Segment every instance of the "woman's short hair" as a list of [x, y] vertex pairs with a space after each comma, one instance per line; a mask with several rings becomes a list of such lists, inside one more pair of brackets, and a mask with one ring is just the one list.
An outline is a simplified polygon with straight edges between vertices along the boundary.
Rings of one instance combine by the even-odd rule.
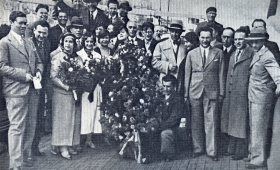
[[92, 37], [93, 39], [94, 45], [96, 42], [96, 38], [95, 34], [94, 34], [90, 32], [87, 32], [83, 34], [81, 44], [84, 48], [85, 46], [85, 41], [88, 39], [86, 38]]
[[100, 39], [105, 37], [108, 36], [110, 37], [110, 34], [108, 30], [104, 30], [100, 31], [99, 35], [97, 36], [99, 43], [100, 41]]

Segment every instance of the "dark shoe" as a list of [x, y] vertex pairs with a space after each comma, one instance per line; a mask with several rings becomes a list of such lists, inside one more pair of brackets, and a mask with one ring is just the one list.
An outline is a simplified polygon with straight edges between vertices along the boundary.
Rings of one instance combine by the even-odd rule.
[[37, 148], [36, 150], [33, 150], [33, 155], [36, 156], [45, 156], [45, 153], [44, 152], [40, 152]]
[[245, 157], [241, 156], [232, 155], [231, 158], [231, 160], [241, 160]]
[[59, 154], [59, 150], [58, 147], [54, 146], [52, 146], [51, 149], [51, 153], [54, 155], [58, 155]]
[[247, 157], [242, 160], [245, 162], [250, 162], [251, 160], [251, 159]]
[[214, 156], [206, 155], [214, 161], [219, 161], [218, 156]]
[[8, 169], [10, 170], [22, 170], [22, 168], [20, 167], [17, 167], [13, 168]]
[[30, 162], [34, 163], [37, 159], [35, 157], [31, 156], [27, 158], [27, 161]]
[[204, 154], [202, 153], [193, 153], [192, 156], [192, 158], [195, 158], [200, 156]]
[[34, 163], [33, 165], [33, 162], [29, 161], [23, 161], [22, 166], [25, 167], [33, 167]]
[[225, 152], [221, 154], [224, 156], [229, 156], [234, 155], [228, 152]]
[[172, 158], [165, 158], [164, 161], [167, 162], [171, 162], [172, 160]]
[[77, 155], [78, 153], [73, 147], [69, 147], [68, 150], [68, 152], [72, 155]]
[[252, 164], [247, 164], [246, 167], [246, 169], [255, 169], [262, 168], [264, 166], [260, 166]]
[[75, 146], [75, 149], [78, 153], [82, 153], [82, 148], [79, 144], [78, 146]]

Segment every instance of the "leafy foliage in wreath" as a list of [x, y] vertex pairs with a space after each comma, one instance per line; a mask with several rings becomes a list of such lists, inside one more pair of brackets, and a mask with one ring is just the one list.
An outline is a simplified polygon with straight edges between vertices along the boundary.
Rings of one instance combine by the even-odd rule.
[[[106, 100], [102, 103], [101, 108], [104, 113], [100, 120], [103, 126], [103, 131], [108, 138], [113, 139], [123, 144], [127, 142], [133, 135], [135, 131], [146, 133], [157, 130], [158, 126], [158, 121], [155, 119], [157, 111], [158, 105], [162, 105], [161, 101], [162, 95], [159, 91], [156, 90], [156, 82], [158, 79], [158, 75], [154, 75], [150, 66], [150, 58], [146, 54], [145, 49], [142, 49], [137, 46], [129, 44], [121, 46], [117, 53], [117, 62], [113, 60], [113, 64], [120, 64], [120, 76], [113, 75], [109, 75], [110, 83], [109, 92]], [[118, 68], [118, 66], [111, 65], [110, 68]]]

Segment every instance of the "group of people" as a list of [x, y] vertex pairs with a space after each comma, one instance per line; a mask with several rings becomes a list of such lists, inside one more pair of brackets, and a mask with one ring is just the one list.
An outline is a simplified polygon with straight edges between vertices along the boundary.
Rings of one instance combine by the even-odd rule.
[[20, 11], [12, 11], [9, 18], [11, 26], [9, 34], [0, 40], [0, 74], [3, 78], [3, 93], [5, 97], [10, 126], [8, 134], [9, 144], [10, 168], [15, 169], [33, 166], [36, 156], [43, 156], [38, 147], [42, 133], [45, 109], [51, 110], [52, 118], [52, 154], [60, 154], [63, 158], [71, 160], [71, 156], [81, 152], [80, 135], [86, 135], [86, 145], [95, 150], [96, 146], [92, 141], [92, 133], [102, 134], [102, 127], [99, 121], [102, 115], [100, 105], [107, 94], [102, 91], [103, 86], [99, 82], [94, 88], [92, 92], [83, 92], [80, 105], [78, 105], [73, 94], [74, 87], [66, 83], [61, 77], [61, 63], [68, 62], [83, 67], [85, 62], [95, 59], [103, 59], [109, 66], [111, 61], [116, 59], [119, 47], [125, 44], [131, 44], [145, 49], [145, 56], [149, 58], [151, 69], [160, 76], [155, 87], [164, 93], [163, 100], [166, 104], [160, 123], [161, 152], [165, 161], [171, 161], [175, 155], [176, 129], [181, 121], [188, 120], [192, 139], [193, 157], [199, 156], [205, 153], [216, 162], [219, 155], [230, 156], [232, 160], [242, 160], [250, 162], [245, 166], [249, 169], [255, 169], [266, 165], [268, 145], [273, 113], [275, 104], [275, 100], [280, 93], [280, 70], [279, 63], [280, 53], [277, 44], [268, 40], [269, 36], [266, 30], [265, 20], [257, 19], [253, 21], [251, 30], [247, 27], [241, 27], [236, 30], [230, 27], [225, 28], [214, 20], [218, 10], [214, 7], [209, 7], [206, 11], [207, 21], [198, 24], [195, 31], [180, 35], [184, 32], [182, 20], [173, 20], [169, 26], [156, 26], [150, 22], [144, 22], [139, 29], [136, 21], [130, 21], [126, 14], [132, 10], [127, 1], [119, 4], [117, 0], [108, 0], [108, 14], [96, 7], [101, 0], [91, 0], [75, 1], [77, 8], [71, 8], [60, 0], [55, 7], [54, 16], [57, 20], [58, 24], [52, 27], [47, 22], [49, 9], [47, 5], [39, 4], [36, 9], [37, 20], [27, 25], [28, 21], [25, 14]]

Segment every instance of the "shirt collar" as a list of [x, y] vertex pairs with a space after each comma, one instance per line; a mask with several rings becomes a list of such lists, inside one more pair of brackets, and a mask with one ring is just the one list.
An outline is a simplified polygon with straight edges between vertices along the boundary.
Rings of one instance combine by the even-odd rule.
[[231, 49], [233, 45], [232, 45], [228, 47], [223, 46], [223, 51], [227, 50], [228, 53]]
[[93, 10], [95, 11], [91, 12], [91, 16], [92, 15], [94, 19], [96, 18], [98, 10], [97, 12], [97, 10]]
[[11, 29], [11, 33], [21, 44], [22, 42], [23, 37], [12, 30]]

